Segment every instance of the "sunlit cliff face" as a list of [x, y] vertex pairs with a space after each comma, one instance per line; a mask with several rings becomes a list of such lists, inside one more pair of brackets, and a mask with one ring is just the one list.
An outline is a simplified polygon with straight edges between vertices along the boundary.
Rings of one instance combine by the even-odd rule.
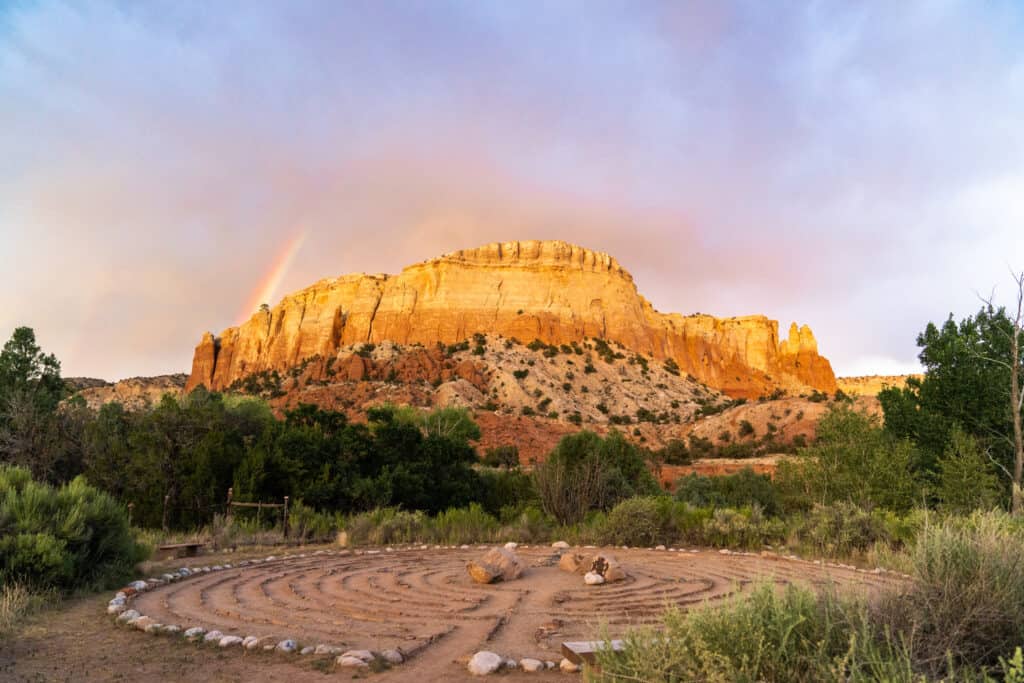
[[1024, 247], [1024, 47], [1020, 4], [921, 2], [780, 8], [755, 3], [573, 4], [434, 3], [417, 7], [371, 3], [248, 3], [199, 9], [183, 5], [12, 3], [0, 8], [0, 202], [0, 337], [24, 323], [64, 362], [64, 373], [115, 377], [185, 370], [200, 332], [228, 326], [310, 282], [348, 272], [391, 272], [431, 256], [494, 241], [559, 238], [616, 255], [658, 310], [808, 321], [841, 375], [914, 369], [914, 337], [928, 320], [971, 311]]

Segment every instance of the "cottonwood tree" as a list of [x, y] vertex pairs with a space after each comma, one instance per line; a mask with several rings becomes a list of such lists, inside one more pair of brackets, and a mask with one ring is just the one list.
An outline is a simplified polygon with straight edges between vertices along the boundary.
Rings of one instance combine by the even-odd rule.
[[1016, 514], [1024, 513], [1024, 496], [1021, 489], [1024, 466], [1021, 419], [1024, 375], [1024, 343], [1024, 273], [1014, 273], [1013, 280], [1016, 286], [1016, 307], [1010, 310], [995, 305], [993, 297], [983, 299], [984, 305], [977, 313], [958, 322], [951, 315], [940, 327], [930, 322], [918, 338], [919, 358], [925, 370], [924, 378], [910, 378], [902, 389], [889, 388], [878, 394], [885, 416], [885, 429], [896, 436], [910, 438], [921, 447], [923, 468], [935, 472], [939, 461], [950, 445], [954, 431], [958, 427], [977, 438], [991, 465], [1005, 474], [1011, 490], [1011, 508]]

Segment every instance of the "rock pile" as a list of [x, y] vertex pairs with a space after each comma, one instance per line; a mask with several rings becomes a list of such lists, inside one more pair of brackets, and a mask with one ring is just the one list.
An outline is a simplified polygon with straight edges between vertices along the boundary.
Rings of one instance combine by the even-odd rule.
[[583, 574], [586, 585], [598, 585], [608, 582], [614, 582], [626, 579], [627, 575], [617, 560], [609, 554], [603, 553], [597, 553], [591, 556], [573, 552], [567, 552], [560, 557], [558, 565], [560, 569], [569, 573]]
[[[510, 658], [505, 658], [498, 654], [490, 651], [478, 651], [470, 659], [467, 666], [468, 670], [472, 675], [479, 676], [497, 673], [504, 669], [510, 670], [521, 669], [528, 673], [534, 673], [556, 668], [556, 664], [551, 661], [544, 661], [534, 658], [524, 658], [518, 661]], [[564, 664], [569, 660], [563, 660], [563, 670], [566, 671]], [[574, 670], [579, 672], [579, 666]]]

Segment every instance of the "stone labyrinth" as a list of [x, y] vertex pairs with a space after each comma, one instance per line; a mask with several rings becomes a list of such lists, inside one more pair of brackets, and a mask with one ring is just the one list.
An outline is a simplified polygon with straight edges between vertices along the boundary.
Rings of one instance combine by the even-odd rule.
[[479, 649], [491, 650], [505, 657], [559, 661], [561, 642], [596, 638], [602, 623], [616, 636], [631, 626], [654, 622], [667, 605], [689, 606], [722, 599], [758, 580], [821, 586], [828, 583], [859, 584], [871, 590], [894, 580], [889, 574], [775, 556], [710, 551], [611, 549], [629, 575], [625, 581], [597, 586], [585, 586], [580, 576], [558, 570], [559, 550], [548, 547], [519, 547], [516, 551], [527, 569], [519, 580], [488, 585], [475, 584], [466, 573], [466, 562], [480, 557], [486, 547], [430, 548], [424, 547], [361, 551], [331, 550], [242, 563], [214, 569], [192, 566], [184, 579], [168, 574], [122, 604], [150, 618], [150, 623], [179, 626], [181, 631], [197, 626], [241, 638], [252, 635], [265, 644], [294, 639], [298, 649], [322, 645], [320, 654], [349, 650], [399, 651], [408, 669], [438, 676]]

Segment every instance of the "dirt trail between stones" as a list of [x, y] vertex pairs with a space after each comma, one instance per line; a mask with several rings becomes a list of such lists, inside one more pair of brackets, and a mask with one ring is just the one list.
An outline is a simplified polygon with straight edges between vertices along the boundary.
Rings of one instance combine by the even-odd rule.
[[[225, 634], [294, 639], [303, 645], [329, 644], [348, 649], [398, 649], [406, 655], [406, 663], [369, 677], [386, 681], [469, 680], [465, 661], [481, 648], [517, 660], [527, 657], [558, 662], [563, 641], [595, 638], [604, 624], [613, 637], [633, 626], [654, 623], [667, 605], [694, 606], [723, 599], [756, 581], [803, 584], [820, 588], [830, 584], [857, 585], [871, 592], [891, 583], [891, 576], [818, 563], [713, 551], [610, 550], [630, 576], [622, 582], [586, 587], [580, 576], [562, 572], [555, 566], [560, 552], [548, 547], [521, 547], [516, 551], [528, 568], [520, 580], [481, 586], [471, 581], [465, 570], [465, 562], [483, 555], [484, 549], [424, 549], [420, 547], [387, 551], [330, 551], [286, 557], [271, 562], [204, 573], [150, 590], [136, 597], [130, 606], [160, 623], [220, 630]], [[209, 657], [225, 669], [226, 681], [235, 673], [247, 680], [280, 680], [285, 670], [291, 683], [352, 675], [333, 666], [332, 658], [229, 650], [195, 645], [115, 627], [111, 620], [97, 615], [95, 629], [107, 629], [112, 639], [132, 645], [120, 655], [123, 663], [166, 657], [169, 646], [198, 663]], [[188, 666], [159, 674], [159, 680], [185, 680], [217, 669]], [[567, 680], [559, 671], [534, 674], [519, 671], [510, 674], [522, 680]], [[73, 672], [66, 678], [29, 678], [13, 680], [118, 680], [76, 677]]]

